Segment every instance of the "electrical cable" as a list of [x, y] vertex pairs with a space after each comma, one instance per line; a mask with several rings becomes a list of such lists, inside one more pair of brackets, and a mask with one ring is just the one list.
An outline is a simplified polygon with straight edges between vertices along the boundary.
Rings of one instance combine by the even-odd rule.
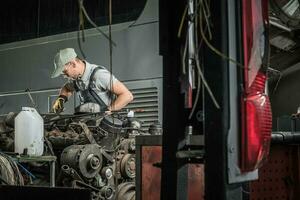
[[110, 88], [111, 92], [109, 94], [109, 100], [110, 100], [109, 104], [111, 108], [111, 110], [114, 110], [114, 106], [113, 101], [114, 101], [113, 96], [114, 92], [113, 81], [112, 67], [113, 69], [112, 62], [112, 44], [111, 40], [112, 36], [111, 33], [112, 17], [112, 0], [109, 0], [109, 31], [109, 66], [110, 76], [110, 80], [109, 85], [110, 83]]
[[180, 38], [181, 37], [182, 27], [183, 29], [184, 19], [185, 19], [188, 7], [189, 6], [186, 6], [181, 19], [180, 25], [178, 30], [177, 37]]
[[282, 73], [280, 73], [278, 80], [277, 79], [276, 84], [272, 92], [272, 94], [276, 94], [275, 93], [278, 87], [279, 83], [280, 82], [282, 77]]
[[110, 40], [109, 36], [108, 36], [93, 22], [89, 16], [83, 4], [83, 0], [78, 0], [79, 2], [80, 8], [82, 11], [84, 15], [90, 24], [95, 27], [98, 32], [99, 32], [115, 46], [116, 46], [116, 43]]
[[[198, 74], [198, 78], [200, 77], [206, 89], [214, 104], [216, 108], [220, 109], [220, 106], [217, 101], [206, 80], [201, 70], [200, 63], [198, 56], [199, 55], [195, 56], [197, 70]], [[192, 107], [192, 109], [189, 115], [189, 119], [191, 119], [192, 116], [196, 107], [196, 105], [198, 102], [200, 91], [200, 87], [201, 87], [200, 83], [200, 79], [198, 79], [198, 86], [194, 103]], [[202, 26], [202, 21], [201, 23], [202, 18], [201, 16], [202, 12], [199, 10], [200, 14], [199, 12], [200, 18], [199, 17], [200, 25], [200, 32], [201, 30], [203, 34], [203, 30], [201, 26]], [[203, 36], [202, 39], [204, 39]]]
[[187, 47], [188, 39], [188, 35], [186, 35], [186, 39], [184, 44], [183, 51], [182, 60], [181, 58], [182, 62], [182, 73], [185, 74], [186, 74], [186, 64], [185, 66], [186, 61], [186, 57]]
[[[191, 111], [189, 115], [189, 120], [192, 117], [199, 99], [201, 85], [201, 81], [202, 79], [204, 85], [208, 92], [216, 108], [220, 109], [220, 107], [213, 94], [209, 86], [206, 81], [204, 76], [201, 70], [199, 58], [198, 59], [199, 50], [202, 45], [203, 40], [204, 40], [202, 36], [199, 46], [198, 43], [198, 39], [197, 41], [198, 35], [198, 25], [197, 14], [201, 15], [202, 13], [199, 7], [202, 4], [199, 2], [196, 7], [197, 11], [196, 10], [195, 28], [195, 32], [196, 38], [195, 36], [196, 49], [196, 53], [195, 57], [197, 70], [197, 89], [194, 103], [193, 104]], [[186, 37], [183, 49], [181, 61], [182, 63], [182, 73], [186, 75], [186, 67], [185, 63], [186, 61], [186, 57], [188, 38], [188, 34], [186, 34]], [[177, 37], [181, 37], [181, 36], [184, 20], [186, 17], [188, 6], [186, 6], [182, 16], [181, 19], [180, 25], [178, 30]], [[207, 16], [206, 19], [207, 26], [205, 28], [209, 33], [211, 39], [211, 32], [209, 29], [208, 31], [209, 27], [208, 23], [209, 23], [208, 17], [210, 16], [210, 12], [208, 8], [208, 4], [209, 3], [205, 2], [205, 6], [207, 7], [208, 11], [204, 12]], [[200, 16], [199, 20], [202, 20], [201, 16]], [[200, 21], [200, 26], [202, 26], [202, 24]], [[203, 31], [203, 30], [202, 27], [199, 28]]]
[[36, 179], [36, 177], [28, 170], [22, 165], [18, 162], [16, 162], [18, 166], [20, 166], [23, 171], [27, 174], [34, 179]]
[[3, 172], [1, 169], [1, 176], [5, 175], [5, 173], [7, 178], [6, 182], [8, 185], [16, 183], [15, 182], [15, 177], [14, 179], [15, 175], [13, 169], [8, 159], [3, 156], [0, 156], [0, 166], [4, 166], [5, 169], [7, 169]]
[[24, 185], [24, 182], [23, 177], [16, 163], [17, 163], [15, 160], [14, 162], [10, 156], [8, 156], [9, 160], [10, 161], [12, 166], [13, 166], [14, 170], [16, 173], [16, 180], [18, 181], [18, 185]]
[[211, 44], [210, 43], [206, 37], [203, 30], [202, 21], [202, 9], [204, 9], [203, 6], [202, 0], [200, 0], [199, 18], [200, 24], [200, 30], [201, 36], [206, 44], [214, 53], [218, 55], [224, 59], [228, 60], [233, 63], [237, 65], [242, 68], [244, 68], [244, 66], [242, 64], [235, 60], [229, 57], [217, 49]]
[[77, 34], [77, 40], [79, 48], [80, 51], [84, 59], [86, 59], [85, 53], [83, 51], [81, 43], [80, 32], [81, 30], [82, 37], [82, 41], [85, 42], [84, 27], [84, 19], [82, 11], [80, 2], [82, 0], [78, 0], [79, 10], [79, 24]]
[[0, 182], [5, 183], [3, 184], [8, 185], [10, 184], [1, 177], [0, 178]]
[[49, 149], [51, 155], [54, 156], [55, 156], [55, 154], [51, 143], [45, 135], [44, 138], [45, 142]]
[[80, 36], [80, 30], [82, 30], [82, 32], [83, 36], [82, 34], [83, 41], [84, 43], [84, 30], [80, 28], [80, 25], [79, 28], [77, 32], [77, 41], [79, 49], [82, 55], [84, 60], [86, 59], [86, 57], [82, 47]]
[[[199, 71], [201, 70], [200, 63], [198, 55], [199, 55], [199, 50], [202, 44], [202, 40], [201, 39], [200, 43], [198, 47], [198, 23], [199, 23], [197, 19], [198, 19], [197, 14], [196, 14], [195, 21], [195, 36], [196, 34], [195, 41], [195, 46], [196, 52], [195, 56], [197, 72], [197, 89], [195, 99], [193, 104], [192, 109], [189, 115], [189, 120], [191, 119], [194, 113], [199, 100], [200, 91], [201, 87], [201, 78], [200, 73]], [[196, 13], [198, 13], [198, 6], [196, 6]], [[196, 1], [196, 5], [198, 5], [197, 2], [197, 0]]]
[[196, 60], [197, 74], [198, 75], [197, 78], [197, 88], [196, 95], [193, 106], [192, 107], [191, 111], [189, 115], [189, 120], [191, 119], [195, 110], [197, 103], [198, 105], [199, 96], [200, 92], [201, 82], [200, 70], [201, 70], [199, 62], [198, 56], [196, 56]]
[[34, 100], [32, 96], [29, 88], [25, 89], [25, 92], [27, 92], [27, 94], [34, 108], [39, 112], [38, 106], [37, 105]]
[[7, 168], [7, 166], [11, 166], [11, 167], [13, 171], [14, 172], [9, 172], [13, 174], [14, 178], [13, 184], [22, 185], [24, 185], [24, 182], [23, 177], [16, 163], [17, 163], [17, 162], [13, 160], [10, 156], [2, 152], [0, 152], [0, 159], [1, 157], [7, 160], [10, 164], [11, 165], [5, 165]]
[[[210, 16], [210, 10], [206, 1], [207, 0], [202, 0], [204, 1], [203, 12], [205, 18], [207, 30], [209, 37], [210, 41], [212, 39], [212, 35], [209, 24], [210, 24], [208, 19]], [[199, 7], [200, 6], [200, 2], [199, 2], [199, 6], [197, 6], [197, 8], [200, 8], [198, 10], [202, 9]], [[207, 13], [206, 11], [207, 9]]]
[[197, 46], [199, 45], [198, 40], [198, 28], [199, 24], [197, 15], [199, 7], [195, 7], [195, 15], [194, 19], [195, 27], [194, 25], [195, 29], [194, 27], [195, 41], [195, 56], [199, 55], [198, 54], [199, 47]]
[[[196, 63], [197, 75], [197, 87], [196, 94], [194, 102], [192, 106], [192, 108], [189, 115], [189, 120], [191, 119], [193, 115], [199, 100], [200, 91], [201, 87], [201, 80], [200, 71], [201, 69], [199, 59], [199, 46], [201, 46], [202, 42], [202, 40], [198, 47], [198, 23], [199, 23], [197, 19], [199, 18], [195, 17], [195, 37], [195, 47], [196, 51], [195, 56]], [[196, 13], [198, 13], [197, 10]], [[198, 8], [197, 6], [196, 9]]]

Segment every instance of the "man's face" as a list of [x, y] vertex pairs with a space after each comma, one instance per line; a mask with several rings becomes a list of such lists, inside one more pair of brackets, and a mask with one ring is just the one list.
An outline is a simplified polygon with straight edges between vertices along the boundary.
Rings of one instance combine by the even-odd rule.
[[64, 67], [63, 74], [69, 78], [74, 79], [76, 79], [79, 75], [79, 71], [78, 62], [74, 59], [64, 65]]

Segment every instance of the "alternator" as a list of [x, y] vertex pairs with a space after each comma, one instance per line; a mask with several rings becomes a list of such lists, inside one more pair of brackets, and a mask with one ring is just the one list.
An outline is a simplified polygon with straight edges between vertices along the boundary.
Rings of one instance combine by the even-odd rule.
[[93, 178], [99, 172], [102, 167], [102, 155], [101, 150], [99, 146], [95, 144], [89, 144], [87, 145], [72, 145], [64, 149], [61, 155], [61, 165], [67, 165], [79, 172], [86, 178]]

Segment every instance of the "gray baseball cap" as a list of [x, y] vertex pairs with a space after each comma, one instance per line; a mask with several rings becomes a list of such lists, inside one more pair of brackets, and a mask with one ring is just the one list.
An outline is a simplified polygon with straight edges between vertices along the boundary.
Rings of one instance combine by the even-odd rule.
[[51, 76], [51, 78], [53, 78], [57, 77], [62, 74], [64, 67], [64, 65], [71, 61], [72, 60], [78, 56], [73, 48], [66, 48], [61, 50], [55, 55], [54, 60], [54, 70]]

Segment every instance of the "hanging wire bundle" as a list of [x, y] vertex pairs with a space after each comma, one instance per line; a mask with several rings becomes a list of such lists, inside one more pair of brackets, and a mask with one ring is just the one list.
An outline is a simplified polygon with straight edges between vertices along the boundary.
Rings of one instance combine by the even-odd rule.
[[[212, 100], [217, 109], [221, 108], [218, 103], [205, 78], [201, 68], [201, 63], [199, 57], [199, 50], [201, 49], [203, 41], [206, 43], [208, 42], [205, 36], [205, 32], [207, 31], [210, 39], [212, 38], [212, 34], [210, 29], [211, 25], [209, 22], [209, 19], [211, 15], [209, 6], [210, 2], [205, 0], [196, 1], [195, 5], [195, 14], [191, 20], [194, 20], [195, 26], [195, 58], [194, 56], [196, 66], [197, 78], [197, 89], [195, 99], [191, 111], [189, 115], [189, 119], [191, 119], [199, 100], [200, 91], [202, 82]], [[186, 60], [188, 40], [188, 34], [186, 34], [185, 43], [184, 43], [182, 59], [182, 73], [185, 74], [186, 72], [186, 63], [185, 65]], [[184, 22], [186, 18], [189, 7], [187, 5], [183, 13], [177, 36], [181, 37], [182, 30]], [[200, 38], [198, 29], [200, 29], [201, 37], [200, 43], [197, 39]], [[205, 25], [203, 25], [203, 18], [204, 16]]]
[[12, 185], [17, 185], [21, 186], [25, 184], [24, 183], [23, 177], [18, 167], [16, 162], [11, 159], [11, 157], [1, 152], [0, 153], [0, 182], [1, 184]]
[[[213, 37], [212, 30], [210, 6], [210, 0], [195, 0], [195, 8], [194, 15], [190, 16], [186, 13], [192, 13], [188, 10], [191, 8], [187, 5], [183, 13], [179, 27], [177, 35], [179, 39], [181, 37], [184, 23], [185, 20], [193, 20], [195, 28], [194, 32], [195, 36], [195, 52], [194, 59], [196, 68], [197, 78], [197, 89], [195, 99], [191, 111], [189, 115], [189, 119], [191, 119], [194, 113], [197, 104], [198, 104], [200, 92], [201, 85], [203, 82], [203, 86], [207, 91], [212, 101], [217, 109], [220, 109], [220, 106], [216, 99], [205, 78], [203, 72], [201, 61], [199, 57], [199, 52], [203, 44], [203, 43], [213, 52], [217, 55], [224, 59], [228, 60], [228, 61], [233, 63], [242, 68], [244, 67], [242, 64], [226, 55], [222, 52], [216, 48], [209, 42]], [[182, 73], [184, 74], [187, 72], [186, 67], [186, 61], [188, 45], [188, 34], [186, 34], [185, 42], [184, 43], [182, 53]]]

